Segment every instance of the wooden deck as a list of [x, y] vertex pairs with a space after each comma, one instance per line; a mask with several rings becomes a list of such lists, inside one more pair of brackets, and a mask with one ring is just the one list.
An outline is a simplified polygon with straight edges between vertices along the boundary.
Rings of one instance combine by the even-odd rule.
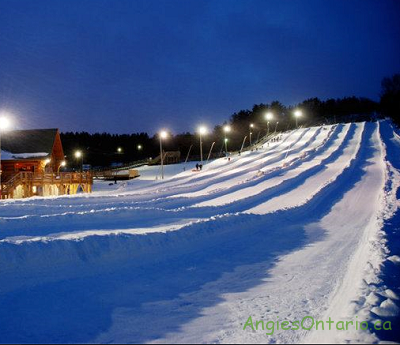
[[80, 173], [69, 173], [49, 174], [47, 173], [37, 174], [30, 172], [21, 172], [10, 179], [2, 183], [2, 194], [0, 197], [2, 199], [25, 198], [35, 196], [51, 196], [77, 194], [81, 189], [83, 193], [88, 193], [92, 192], [93, 178], [92, 174], [88, 172]]

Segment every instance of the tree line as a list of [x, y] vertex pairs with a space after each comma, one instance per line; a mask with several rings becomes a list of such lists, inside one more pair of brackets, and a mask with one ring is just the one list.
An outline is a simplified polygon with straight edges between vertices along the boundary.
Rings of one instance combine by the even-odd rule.
[[[298, 120], [300, 125], [306, 126], [359, 121], [368, 121], [387, 116], [391, 117], [393, 121], [400, 125], [400, 73], [391, 77], [382, 79], [380, 101], [376, 102], [370, 99], [361, 97], [350, 97], [322, 100], [318, 98], [310, 98], [294, 106], [287, 106], [278, 101], [256, 104], [250, 109], [241, 110], [232, 114], [224, 124], [218, 125], [204, 139], [204, 151], [206, 156], [212, 144], [215, 143], [213, 149], [214, 157], [222, 154], [225, 149], [224, 139], [225, 141], [224, 125], [229, 125], [232, 129], [228, 136], [228, 151], [236, 151], [240, 149], [246, 136], [245, 145], [249, 144], [250, 134], [253, 142], [265, 135], [268, 130], [268, 125], [265, 116], [266, 112], [271, 112], [275, 117], [269, 121], [269, 131], [284, 131], [295, 128], [295, 120], [292, 112], [299, 108], [305, 116]], [[69, 167], [80, 164], [74, 159], [74, 152], [78, 150], [82, 151], [84, 155], [84, 162], [95, 167], [109, 166], [114, 163], [127, 163], [159, 156], [159, 140], [157, 136], [150, 136], [146, 133], [138, 133], [121, 135], [105, 133], [90, 134], [86, 132], [69, 132], [61, 134], [63, 144]], [[187, 132], [175, 135], [171, 133], [169, 139], [163, 142], [165, 151], [180, 151], [184, 160], [190, 149], [192, 159], [198, 158], [199, 146], [199, 139], [197, 134]]]

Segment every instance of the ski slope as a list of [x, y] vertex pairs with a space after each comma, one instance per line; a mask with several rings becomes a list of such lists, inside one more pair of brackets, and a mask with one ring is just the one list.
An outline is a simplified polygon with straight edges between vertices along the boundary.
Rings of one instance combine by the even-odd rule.
[[399, 273], [400, 255], [393, 243], [398, 242], [400, 185], [400, 138], [388, 120], [375, 123], [357, 123], [300, 129], [282, 134], [281, 140], [232, 158], [215, 160], [204, 167], [203, 172], [193, 172], [178, 166], [172, 169], [181, 172], [163, 181], [135, 180], [120, 185], [117, 189], [85, 195], [0, 202], [0, 341], [16, 343], [37, 342], [108, 342], [204, 343], [355, 342], [400, 341], [399, 332], [352, 331], [278, 330], [271, 335], [243, 327], [250, 315], [255, 320], [294, 322], [310, 315], [317, 320], [332, 318], [337, 320], [388, 321], [399, 324], [399, 282], [387, 278]]

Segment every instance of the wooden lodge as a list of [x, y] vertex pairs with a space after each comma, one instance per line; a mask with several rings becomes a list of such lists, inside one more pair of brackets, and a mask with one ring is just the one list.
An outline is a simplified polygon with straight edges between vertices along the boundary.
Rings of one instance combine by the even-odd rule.
[[24, 198], [35, 196], [54, 196], [70, 194], [75, 194], [79, 191], [88, 192], [92, 191], [93, 178], [89, 172], [81, 173], [59, 173], [65, 159], [60, 135], [58, 129], [43, 129], [41, 130], [21, 130], [5, 132], [1, 134], [1, 179], [0, 199]]

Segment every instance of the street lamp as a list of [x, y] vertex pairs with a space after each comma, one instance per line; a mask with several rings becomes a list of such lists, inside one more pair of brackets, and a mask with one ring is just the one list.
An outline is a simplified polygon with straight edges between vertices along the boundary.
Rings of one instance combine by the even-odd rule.
[[66, 161], [62, 161], [59, 166], [58, 168], [57, 175], [61, 174], [60, 173], [60, 169], [66, 167]]
[[159, 134], [160, 145], [160, 149], [161, 167], [161, 178], [164, 179], [164, 157], [163, 153], [162, 140], [166, 139], [168, 137], [168, 133], [164, 130], [162, 130]]
[[44, 168], [46, 174], [46, 167], [51, 163], [51, 159], [49, 158], [48, 158], [44, 161], [45, 165]]
[[10, 126], [10, 122], [8, 118], [4, 116], [0, 116], [0, 130], [4, 130], [9, 128]]
[[117, 150], [118, 153], [121, 154], [123, 150], [122, 149], [121, 147], [118, 147]]
[[81, 172], [83, 172], [83, 155], [82, 151], [76, 151], [75, 154], [75, 158], [77, 159], [81, 159]]
[[225, 151], [227, 157], [228, 155], [228, 141], [227, 134], [231, 131], [231, 127], [228, 125], [227, 125], [223, 128], [225, 135], [224, 141], [225, 145]]
[[138, 146], [137, 144], [137, 148], [140, 152], [141, 151], [143, 147], [141, 147], [143, 146], [139, 144]]
[[279, 124], [278, 120], [276, 123], [275, 130], [274, 134], [275, 133], [277, 132], [277, 128]]
[[252, 122], [249, 126], [249, 137], [250, 147], [252, 144], [252, 134], [254, 133], [252, 133], [254, 126], [254, 125]]
[[0, 116], [0, 201], [2, 198], [2, 181], [1, 179], [2, 175], [1, 156], [1, 136], [2, 132], [10, 127], [10, 121], [4, 116]]
[[267, 112], [265, 116], [266, 120], [271, 121], [273, 118], [274, 117], [272, 112]]
[[268, 137], [270, 129], [269, 128], [270, 122], [273, 118], [274, 117], [272, 112], [267, 112], [265, 116], [265, 118], [267, 121], [267, 137]]
[[207, 134], [208, 131], [206, 127], [204, 126], [200, 126], [198, 130], [200, 142], [200, 153], [201, 163], [203, 166], [203, 150], [202, 146], [203, 144], [202, 137]]
[[295, 118], [296, 122], [296, 128], [298, 128], [298, 120], [301, 116], [302, 117], [303, 114], [301, 110], [295, 110], [294, 113]]

